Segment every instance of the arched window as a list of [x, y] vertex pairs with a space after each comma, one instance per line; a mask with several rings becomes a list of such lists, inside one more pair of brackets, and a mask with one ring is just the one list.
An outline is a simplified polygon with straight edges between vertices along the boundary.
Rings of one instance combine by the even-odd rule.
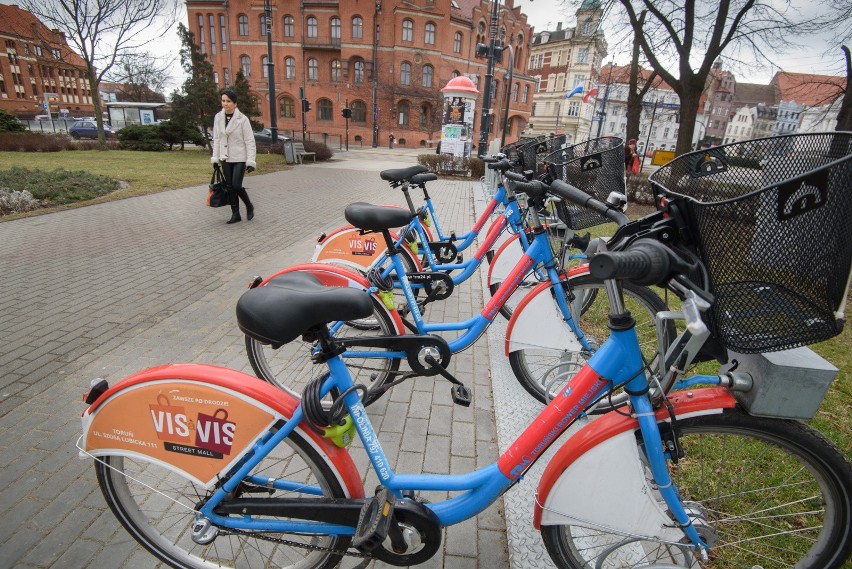
[[331, 63], [331, 80], [335, 82], [341, 81], [342, 75], [342, 64], [340, 60], [333, 60]]
[[267, 33], [266, 22], [266, 18], [265, 14], [261, 14], [259, 17], [259, 22], [260, 36], [262, 37], [266, 37]]
[[435, 39], [436, 25], [430, 22], [426, 24], [424, 31], [424, 40], [425, 44], [430, 45], [435, 45]]
[[484, 20], [483, 20], [479, 22], [478, 27], [478, 31], [480, 34], [484, 34], [485, 33], [486, 25]]
[[516, 102], [518, 101], [519, 85], [517, 82], [513, 84], [512, 89], [511, 99]]
[[295, 80], [296, 76], [296, 63], [294, 57], [286, 57], [284, 63], [285, 79], [290, 80]]
[[294, 18], [290, 15], [286, 15], [283, 20], [283, 33], [284, 37], [294, 37], [295, 33], [294, 26]]
[[461, 53], [462, 43], [462, 33], [457, 31], [454, 35], [453, 49], [455, 53]]
[[432, 107], [427, 103], [422, 103], [420, 110], [420, 128], [425, 130], [429, 128], [429, 125], [431, 121], [432, 111]]
[[333, 17], [330, 21], [331, 38], [339, 40], [341, 37], [341, 20], [337, 17]]
[[308, 60], [308, 79], [314, 81], [318, 80], [318, 61], [312, 58]]
[[523, 91], [522, 98], [522, 102], [525, 103], [527, 102], [529, 93], [529, 85], [525, 85]]
[[363, 60], [358, 59], [354, 61], [354, 71], [353, 76], [354, 83], [359, 84], [364, 83], [365, 77], [365, 64]]
[[280, 108], [280, 116], [283, 118], [295, 118], [295, 103], [293, 98], [289, 97], [284, 97], [279, 100]]
[[318, 28], [317, 19], [312, 16], [307, 19], [307, 36], [313, 38], [317, 38]]
[[453, 70], [453, 72], [451, 74], [451, 78], [455, 78], [460, 76], [461, 75], [459, 71], [455, 70]]
[[363, 38], [363, 18], [357, 16], [352, 19], [352, 39], [359, 39]]
[[413, 21], [409, 19], [404, 19], [402, 26], [402, 41], [411, 42], [413, 41]]
[[268, 57], [265, 55], [261, 57], [262, 78], [268, 78]]
[[250, 77], [251, 73], [251, 69], [250, 58], [246, 55], [242, 55], [240, 58], [241, 71], [246, 78]]
[[238, 17], [238, 34], [241, 36], [248, 36], [248, 17], [241, 13]]
[[327, 99], [320, 99], [317, 103], [317, 119], [322, 120], [331, 121], [333, 116], [333, 105], [331, 100]]
[[422, 85], [425, 87], [432, 87], [433, 73], [433, 67], [430, 65], [424, 65], [422, 71]]
[[411, 78], [411, 64], [407, 62], [403, 62], [400, 66], [401, 75], [400, 76], [400, 83], [403, 85], [409, 85]]
[[351, 107], [352, 115], [351, 120], [355, 123], [366, 123], [367, 119], [367, 105], [362, 101], [358, 100], [351, 103]]
[[408, 102], [404, 101], [401, 101], [398, 106], [398, 122], [399, 126], [407, 128], [409, 124], [410, 107]]

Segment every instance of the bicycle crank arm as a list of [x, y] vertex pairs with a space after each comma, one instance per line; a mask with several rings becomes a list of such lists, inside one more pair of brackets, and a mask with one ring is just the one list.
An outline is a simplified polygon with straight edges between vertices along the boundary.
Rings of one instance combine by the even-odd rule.
[[[336, 345], [344, 348], [353, 347], [377, 347], [386, 348], [393, 351], [401, 351], [405, 352], [409, 366], [419, 376], [431, 376], [441, 373], [449, 363], [452, 351], [444, 338], [433, 335], [413, 335], [339, 338], [334, 340]], [[429, 363], [429, 358], [434, 358], [435, 364]], [[421, 359], [421, 355], [427, 359]]]

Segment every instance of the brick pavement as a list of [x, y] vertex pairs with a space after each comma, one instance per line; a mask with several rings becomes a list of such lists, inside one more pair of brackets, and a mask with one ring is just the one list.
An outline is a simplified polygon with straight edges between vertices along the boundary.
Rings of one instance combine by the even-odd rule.
[[[414, 159], [399, 152], [363, 151], [326, 165], [310, 165], [246, 180], [258, 213], [254, 220], [226, 227], [227, 212], [203, 208], [204, 187], [186, 188], [24, 219], [0, 223], [0, 449], [5, 459], [0, 474], [0, 509], [6, 513], [0, 528], [0, 567], [40, 568], [45, 567], [153, 567], [153, 558], [135, 544], [104, 506], [90, 462], [78, 460], [74, 443], [79, 432], [80, 397], [92, 377], [103, 377], [113, 382], [141, 368], [170, 362], [191, 361], [223, 365], [251, 373], [232, 309], [250, 277], [308, 259], [317, 233], [343, 224], [342, 206], [355, 200], [404, 203], [376, 175], [377, 170], [414, 164]], [[467, 471], [494, 461], [497, 451], [487, 340], [484, 336], [474, 347], [454, 357], [451, 365], [456, 375], [472, 387], [475, 405], [467, 409], [452, 405], [446, 381], [420, 378], [399, 386], [369, 410], [390, 458], [399, 469], [440, 473]], [[502, 499], [480, 515], [445, 532], [442, 551], [423, 567], [506, 567], [508, 563]], [[472, 224], [471, 196], [477, 184], [441, 181], [429, 189], [448, 228], [464, 229]], [[483, 302], [478, 280], [461, 289], [444, 305], [429, 314], [434, 318], [456, 313], [465, 318]], [[356, 452], [357, 464], [366, 472], [366, 459]], [[376, 483], [371, 473], [365, 480], [369, 488]]]

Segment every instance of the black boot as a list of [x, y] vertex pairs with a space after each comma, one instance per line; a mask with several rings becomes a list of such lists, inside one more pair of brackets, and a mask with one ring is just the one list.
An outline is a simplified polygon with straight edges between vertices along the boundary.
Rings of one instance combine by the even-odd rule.
[[242, 199], [246, 206], [247, 214], [247, 219], [252, 220], [254, 216], [254, 209], [253, 205], [250, 200], [246, 190], [244, 187], [239, 189], [238, 194], [239, 198]]
[[230, 219], [225, 223], [231, 224], [242, 221], [239, 210], [239, 205], [232, 205], [231, 207], [232, 211], [232, 215]]

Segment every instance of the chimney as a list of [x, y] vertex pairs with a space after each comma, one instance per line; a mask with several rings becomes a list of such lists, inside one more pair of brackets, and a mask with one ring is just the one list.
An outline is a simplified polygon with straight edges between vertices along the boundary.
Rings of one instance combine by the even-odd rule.
[[556, 31], [561, 31], [562, 27], [562, 22], [558, 22]]

